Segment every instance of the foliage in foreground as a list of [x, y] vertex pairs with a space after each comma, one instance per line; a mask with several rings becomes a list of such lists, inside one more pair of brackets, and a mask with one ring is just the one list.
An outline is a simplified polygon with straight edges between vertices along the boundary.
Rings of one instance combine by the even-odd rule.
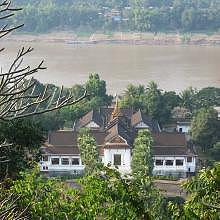
[[190, 194], [183, 206], [179, 207], [175, 204], [170, 203], [170, 209], [175, 220], [187, 220], [193, 219], [196, 220], [218, 220], [220, 215], [220, 205], [219, 207], [220, 201], [220, 163], [216, 163], [214, 167], [210, 169], [205, 169], [201, 170], [197, 176], [190, 179], [182, 185], [187, 189]]
[[184, 186], [190, 193], [185, 203], [181, 205], [175, 202], [169, 203], [169, 213], [167, 213], [166, 205], [163, 199], [153, 187], [151, 183], [147, 177], [140, 179], [130, 178], [126, 177], [122, 178], [120, 173], [116, 170], [105, 166], [99, 174], [85, 176], [79, 182], [80, 189], [74, 189], [66, 186], [58, 180], [54, 179], [48, 179], [40, 175], [37, 169], [31, 172], [23, 173], [21, 179], [16, 181], [7, 193], [19, 196], [19, 200], [16, 200], [15, 203], [21, 211], [28, 207], [27, 213], [30, 219], [56, 219], [123, 219], [150, 219], [197, 220], [215, 220], [219, 219], [220, 211], [220, 193], [220, 164], [218, 163], [211, 169], [201, 170], [198, 175], [187, 181]]
[[152, 175], [153, 167], [153, 162], [152, 149], [151, 149], [153, 142], [150, 131], [145, 129], [143, 130], [139, 130], [137, 138], [135, 140], [134, 144], [134, 148], [132, 157], [132, 161], [131, 165], [132, 171], [133, 176], [150, 176]]
[[100, 161], [99, 155], [99, 151], [97, 148], [97, 144], [95, 139], [91, 134], [89, 129], [85, 128], [83, 129], [81, 129], [78, 139], [78, 144], [81, 158], [85, 166], [84, 170], [87, 175], [90, 175], [95, 172], [99, 171], [102, 166], [101, 159]]
[[[82, 178], [77, 185], [80, 189], [73, 189], [66, 185], [55, 179], [48, 179], [40, 175], [37, 168], [30, 172], [26, 172], [22, 173], [21, 178], [13, 183], [13, 185], [8, 192], [20, 197], [16, 204], [21, 210], [28, 206], [28, 217], [31, 219], [61, 219], [137, 219], [154, 219], [158, 220], [166, 218], [166, 214], [163, 208], [165, 202], [153, 185], [150, 174], [151, 172], [150, 164], [148, 172], [144, 172], [144, 166], [141, 173], [136, 174], [132, 176], [122, 176], [118, 170], [110, 167], [101, 166], [95, 141], [91, 136], [88, 130], [83, 130], [79, 139], [81, 147], [82, 158], [86, 167], [87, 175]], [[139, 132], [136, 143], [138, 151], [135, 153], [137, 157], [133, 167], [140, 167], [142, 163], [138, 159], [138, 155], [151, 156], [150, 151], [152, 140], [149, 131], [145, 130]], [[148, 143], [147, 147], [149, 151], [145, 152], [144, 143]]]
[[[166, 207], [167, 200], [164, 200], [159, 193], [154, 187], [151, 177], [148, 172], [141, 172], [142, 175], [122, 176], [117, 169], [101, 166], [96, 169], [92, 169], [90, 173], [82, 178], [76, 184], [78, 188], [71, 188], [65, 184], [56, 179], [48, 179], [40, 174], [37, 168], [30, 172], [26, 172], [22, 173], [21, 178], [13, 183], [11, 188], [3, 193], [5, 197], [12, 194], [19, 199], [14, 202], [20, 211], [28, 207], [27, 214], [30, 219], [65, 219], [146, 219], [158, 220], [162, 219], [185, 220], [198, 220], [202, 219], [207, 220], [215, 220], [219, 219], [220, 211], [220, 163], [217, 163], [213, 168], [201, 170], [197, 176], [184, 183], [184, 186], [189, 193], [187, 200], [182, 205], [175, 201], [169, 203], [169, 213]], [[147, 131], [140, 131], [135, 142], [139, 148], [137, 156], [143, 155], [147, 156], [150, 152], [141, 152], [142, 143], [148, 143], [149, 151], [151, 146], [151, 138]], [[88, 152], [92, 150], [95, 156], [97, 149], [87, 148]], [[95, 157], [96, 162], [90, 166], [96, 166], [99, 159]], [[136, 160], [133, 167], [139, 166], [138, 160]], [[87, 139], [89, 143], [90, 136], [88, 134]], [[9, 204], [5, 202], [5, 207]]]
[[35, 122], [28, 119], [18, 119], [13, 121], [5, 122], [0, 121], [0, 143], [3, 143], [5, 141], [11, 145], [9, 145], [0, 147], [0, 156], [1, 160], [0, 165], [0, 180], [2, 181], [5, 177], [14, 179], [18, 177], [19, 172], [26, 169], [31, 167], [31, 162], [37, 160], [39, 153], [39, 149], [44, 142], [44, 138], [42, 129], [39, 123], [35, 123]]
[[219, 133], [220, 127], [220, 122], [218, 119], [218, 115], [216, 111], [214, 109], [210, 108], [204, 109], [206, 108], [201, 108], [203, 109], [198, 110], [194, 117], [193, 118], [191, 126], [191, 131], [192, 139], [197, 146], [200, 146], [204, 152], [208, 152], [206, 151], [214, 146], [213, 145], [220, 141], [220, 131]]
[[76, 213], [76, 208], [78, 205], [78, 197], [77, 192], [73, 189], [69, 188], [65, 188], [64, 184], [59, 181], [55, 179], [48, 179], [45, 177], [40, 175], [39, 171], [36, 167], [32, 172], [25, 172], [21, 174], [21, 179], [14, 182], [12, 187], [10, 188], [9, 192], [19, 196], [19, 200], [16, 201], [16, 205], [21, 209], [28, 206], [28, 210], [27, 212], [28, 218], [33, 219], [66, 219], [66, 217], [73, 219]]
[[[162, 202], [161, 198], [147, 179], [144, 191], [140, 190], [139, 185], [143, 183], [133, 179], [126, 178], [122, 178], [118, 171], [107, 167], [105, 167], [100, 174], [86, 176], [79, 181], [80, 189], [73, 189], [56, 179], [48, 179], [44, 176], [41, 176], [37, 168], [36, 168], [31, 172], [25, 172], [21, 174], [21, 178], [13, 183], [13, 186], [8, 190], [4, 190], [4, 198], [12, 194], [19, 198], [14, 203], [18, 210], [24, 210], [28, 207], [26, 214], [28, 218], [33, 219], [98, 219], [143, 219], [164, 219], [160, 209]], [[143, 206], [143, 202], [140, 198], [144, 199], [148, 202], [148, 206]], [[4, 205], [4, 209], [11, 202], [7, 201]], [[142, 196], [144, 192], [145, 197]]]

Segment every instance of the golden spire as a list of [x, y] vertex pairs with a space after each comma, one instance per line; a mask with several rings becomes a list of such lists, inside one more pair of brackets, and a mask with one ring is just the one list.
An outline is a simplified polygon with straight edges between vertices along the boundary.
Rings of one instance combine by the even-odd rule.
[[120, 111], [119, 105], [119, 101], [117, 95], [116, 97], [116, 103], [114, 109], [112, 113], [112, 119], [113, 119], [117, 117], [122, 115]]

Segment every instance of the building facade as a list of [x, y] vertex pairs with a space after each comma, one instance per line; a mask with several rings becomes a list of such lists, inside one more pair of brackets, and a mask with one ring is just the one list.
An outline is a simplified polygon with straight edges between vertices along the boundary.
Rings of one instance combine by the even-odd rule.
[[152, 149], [154, 160], [154, 164], [153, 175], [174, 175], [184, 177], [188, 174], [195, 172], [196, 160], [196, 155], [187, 146], [185, 134], [161, 132], [158, 122], [147, 116], [140, 111], [134, 112], [130, 108], [120, 109], [117, 102], [115, 108], [102, 108], [98, 110], [94, 110], [88, 113], [74, 124], [73, 130], [66, 130], [51, 132], [48, 136], [48, 142], [42, 147], [43, 155], [40, 165], [41, 171], [46, 172], [59, 172], [80, 173], [83, 171], [84, 167], [80, 157], [80, 153], [77, 144], [77, 134], [80, 129], [86, 127], [91, 129], [91, 135], [95, 138], [99, 152], [100, 157], [105, 165], [109, 164], [113, 167], [117, 166], [120, 172], [125, 173], [129, 173], [131, 170], [130, 164], [131, 164], [134, 139], [137, 135], [139, 129], [150, 129], [154, 141]]

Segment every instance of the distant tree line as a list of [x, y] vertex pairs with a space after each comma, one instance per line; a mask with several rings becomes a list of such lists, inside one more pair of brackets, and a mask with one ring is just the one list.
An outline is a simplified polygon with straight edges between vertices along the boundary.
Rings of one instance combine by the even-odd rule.
[[[83, 31], [97, 31], [95, 30], [112, 31], [118, 30], [127, 31], [150, 31], [156, 33], [162, 31], [182, 31], [186, 32], [195, 31], [218, 31], [220, 27], [219, 21], [220, 19], [220, 2], [217, 0], [154, 0], [109, 0], [105, 1], [101, 0], [86, 0], [82, 1], [78, 0], [50, 0], [46, 1], [40, 0], [14, 0], [14, 4], [21, 6], [25, 9], [12, 18], [14, 23], [21, 22], [25, 23], [24, 31], [37, 32], [44, 32], [56, 29], [67, 29]], [[111, 9], [118, 11], [116, 14]]]

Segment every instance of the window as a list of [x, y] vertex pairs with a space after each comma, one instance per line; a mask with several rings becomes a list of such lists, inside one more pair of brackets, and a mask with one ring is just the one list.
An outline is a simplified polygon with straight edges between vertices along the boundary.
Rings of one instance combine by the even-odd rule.
[[165, 163], [167, 166], [173, 166], [173, 160], [166, 160]]
[[176, 166], [183, 166], [183, 160], [179, 159], [177, 159], [176, 162]]
[[51, 161], [52, 165], [59, 165], [59, 158], [52, 158]]
[[187, 157], [187, 162], [190, 163], [192, 162], [192, 157]]
[[121, 154], [114, 154], [114, 165], [119, 166], [121, 165]]
[[155, 166], [163, 166], [163, 160], [156, 160], [155, 164], [157, 165]]
[[48, 161], [48, 156], [47, 155], [43, 155], [42, 157], [42, 161], [46, 161], [44, 162]]
[[64, 165], [69, 165], [69, 158], [61, 158], [61, 164]]
[[79, 158], [72, 158], [72, 165], [79, 165]]

